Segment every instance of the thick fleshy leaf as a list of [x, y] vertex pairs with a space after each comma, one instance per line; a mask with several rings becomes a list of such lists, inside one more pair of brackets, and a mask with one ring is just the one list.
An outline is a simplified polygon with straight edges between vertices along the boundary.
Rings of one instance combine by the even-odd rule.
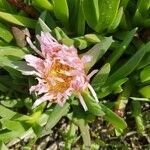
[[121, 7], [121, 9], [120, 7], [116, 16], [108, 28], [108, 32], [111, 32], [115, 30], [118, 26], [119, 25], [122, 18], [123, 12], [123, 7]]
[[108, 63], [104, 65], [99, 71], [93, 79], [92, 82], [92, 86], [93, 84], [94, 88], [98, 87], [99, 89], [103, 84], [104, 86], [104, 84], [106, 81], [110, 72], [110, 64]]
[[0, 121], [2, 124], [2, 126], [12, 131], [17, 131], [17, 132], [21, 131], [25, 131], [24, 127], [17, 121], [14, 121], [5, 119], [1, 119], [1, 121]]
[[111, 67], [113, 66], [122, 55], [125, 51], [129, 44], [132, 40], [137, 30], [137, 28], [134, 29], [126, 33], [124, 37], [122, 42], [121, 43], [113, 52], [108, 59], [108, 63], [110, 63]]
[[92, 60], [90, 62], [86, 63], [85, 67], [87, 72], [88, 72], [93, 65], [104, 55], [112, 43], [113, 41], [112, 37], [106, 37], [94, 46], [88, 51], [82, 55], [80, 56], [87, 55], [88, 55], [92, 57]]
[[148, 42], [148, 43], [140, 47], [139, 49], [127, 62], [120, 68], [109, 77], [107, 81], [107, 85], [108, 83], [109, 85], [113, 83], [119, 79], [126, 77], [131, 73], [132, 73], [132, 72], [137, 66], [141, 60], [144, 56], [148, 48], [149, 50], [150, 48], [150, 42]]
[[42, 8], [47, 10], [52, 11], [53, 7], [53, 5], [47, 0], [33, 0], [33, 4], [34, 4]]
[[140, 75], [141, 82], [145, 82], [150, 81], [150, 66], [145, 67], [141, 72]]
[[142, 88], [139, 90], [140, 94], [146, 98], [150, 98], [150, 85], [146, 86]]
[[13, 37], [12, 33], [11, 33], [9, 28], [8, 28], [2, 24], [0, 22], [0, 38], [1, 38], [5, 41], [9, 43], [10, 42], [12, 42], [10, 41], [14, 38]]
[[101, 41], [102, 37], [102, 36], [95, 34], [88, 34], [84, 35], [85, 39], [89, 42], [94, 43], [99, 43]]
[[96, 29], [97, 32], [101, 32], [106, 30], [116, 17], [117, 15], [119, 6], [120, 0], [112, 0], [114, 1], [108, 0], [100, 0], [99, 3], [99, 21], [95, 29]]
[[79, 127], [82, 137], [84, 144], [85, 147], [90, 147], [91, 145], [90, 132], [90, 130], [88, 124], [87, 124], [85, 119], [81, 118], [82, 119], [77, 119], [77, 123]]
[[96, 116], [104, 116], [104, 112], [103, 112], [101, 107], [99, 105], [90, 94], [89, 92], [85, 91], [83, 91], [82, 94], [84, 100], [89, 112]]
[[79, 3], [79, 8], [77, 16], [77, 21], [76, 19], [77, 24], [76, 25], [76, 29], [77, 35], [83, 35], [85, 31], [85, 21], [83, 11], [82, 5], [82, 1], [80, 0]]
[[127, 126], [127, 125], [123, 118], [120, 117], [114, 112], [104, 105], [102, 104], [99, 105], [101, 106], [103, 111], [104, 111], [105, 114], [104, 119], [106, 119], [109, 123], [113, 124], [116, 128], [119, 128], [123, 130], [128, 127]]
[[55, 106], [53, 110], [49, 115], [49, 119], [47, 121], [46, 125], [42, 130], [42, 132], [40, 136], [41, 136], [41, 137], [46, 135], [50, 133], [52, 128], [53, 128], [64, 115], [66, 115], [69, 109], [70, 104], [68, 103], [64, 103], [66, 104], [62, 107], [58, 105]]
[[[112, 0], [114, 1], [108, 0], [83, 0], [83, 7], [85, 18], [88, 24], [91, 28], [97, 32], [101, 33], [103, 32], [107, 32], [107, 30], [113, 30], [119, 23], [121, 19], [120, 19], [122, 15], [122, 11], [118, 12], [120, 0]], [[112, 25], [112, 28], [108, 28], [111, 27]]]
[[0, 106], [0, 111], [1, 109], [0, 114], [1, 117], [6, 119], [10, 119], [17, 114], [17, 113], [1, 105]]
[[11, 23], [21, 26], [24, 26], [29, 28], [33, 28], [34, 29], [36, 25], [36, 20], [31, 19], [23, 16], [11, 14], [10, 13], [0, 12], [0, 18]]
[[40, 35], [42, 31], [45, 32], [52, 32], [50, 31], [56, 27], [56, 24], [54, 20], [50, 14], [49, 12], [45, 11], [43, 12], [42, 12], [38, 20], [36, 25], [36, 29], [34, 30], [36, 30], [36, 34], [39, 34]]
[[23, 125], [24, 124], [19, 123], [21, 122], [16, 121], [1, 119], [2, 126], [3, 126], [11, 131], [5, 131], [1, 133], [0, 134], [0, 140], [4, 142], [8, 142], [9, 140], [13, 140], [13, 139], [18, 137], [20, 136], [26, 131]]
[[96, 25], [98, 24], [99, 18], [99, 13], [98, 0], [83, 0], [83, 5], [84, 15], [87, 22], [89, 26], [93, 29], [95, 29]]
[[19, 60], [23, 58], [25, 54], [26, 56], [26, 54], [30, 52], [25, 48], [21, 48], [13, 46], [2, 46], [4, 47], [0, 47], [0, 57], [4, 57], [2, 56], [7, 57], [7, 56], [15, 60]]
[[110, 85], [106, 86], [105, 85], [101, 87], [98, 87], [97, 86], [96, 91], [98, 98], [102, 98], [107, 96], [108, 95], [113, 92], [114, 93], [118, 93], [122, 92], [122, 87], [121, 87], [128, 79], [129, 78], [125, 78], [118, 80], [113, 83], [114, 84], [108, 84]]
[[148, 65], [150, 65], [150, 53], [147, 53], [143, 58], [137, 67], [137, 69], [141, 69], [147, 66]]
[[35, 69], [31, 67], [26, 64], [25, 62], [21, 61], [14, 60], [7, 57], [1, 57], [0, 60], [0, 66], [6, 68], [4, 67], [9, 67], [18, 71], [19, 71], [24, 75], [37, 75], [35, 70], [33, 70]]
[[8, 150], [8, 149], [4, 143], [0, 141], [0, 149], [3, 150]]
[[57, 19], [59, 19], [62, 23], [66, 24], [68, 22], [69, 16], [69, 10], [68, 9], [67, 0], [60, 0], [62, 1], [58, 0], [53, 0], [54, 10], [55, 15]]

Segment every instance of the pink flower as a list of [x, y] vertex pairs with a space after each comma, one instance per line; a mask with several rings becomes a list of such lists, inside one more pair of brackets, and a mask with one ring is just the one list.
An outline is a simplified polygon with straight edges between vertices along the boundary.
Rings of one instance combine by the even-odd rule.
[[33, 106], [34, 107], [35, 107], [43, 102], [48, 100], [48, 101], [52, 102], [57, 103], [62, 106], [71, 95], [73, 94], [77, 97], [78, 97], [84, 109], [87, 110], [87, 107], [83, 99], [82, 94], [81, 96], [82, 91], [89, 89], [93, 95], [93, 96], [98, 103], [98, 100], [94, 91], [89, 82], [90, 77], [98, 71], [93, 70], [95, 71], [92, 72], [87, 76], [85, 72], [84, 64], [88, 61], [90, 61], [90, 56], [84, 56], [81, 58], [78, 56], [77, 51], [73, 46], [69, 47], [68, 46], [59, 44], [56, 39], [53, 38], [50, 33], [41, 33], [41, 36], [37, 36], [38, 41], [39, 39], [40, 47], [41, 51], [40, 51], [32, 44], [31, 40], [27, 37], [27, 40], [31, 47], [32, 48], [41, 56], [40, 58], [29, 54], [25, 56], [25, 60], [29, 63], [28, 64], [36, 69], [38, 84], [30, 88], [30, 92], [34, 91], [37, 95], [41, 96], [40, 98], [36, 100]]

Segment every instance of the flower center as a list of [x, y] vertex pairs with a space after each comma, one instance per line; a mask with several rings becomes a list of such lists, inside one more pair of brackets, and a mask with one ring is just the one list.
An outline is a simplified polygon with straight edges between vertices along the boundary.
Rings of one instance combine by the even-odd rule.
[[70, 84], [73, 79], [73, 77], [71, 76], [69, 76], [65, 73], [72, 70], [73, 68], [70, 67], [70, 66], [60, 63], [57, 59], [52, 65], [50, 68], [50, 69], [46, 78], [47, 84], [48, 82], [48, 87], [50, 91], [58, 92], [62, 93], [66, 91], [70, 86]]

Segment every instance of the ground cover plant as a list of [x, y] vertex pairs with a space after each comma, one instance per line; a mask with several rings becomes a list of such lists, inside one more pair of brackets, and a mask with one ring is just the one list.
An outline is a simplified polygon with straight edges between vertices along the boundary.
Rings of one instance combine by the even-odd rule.
[[146, 150], [150, 149], [150, 48], [150, 0], [46, 0], [0, 0], [0, 149], [4, 150], [11, 149], [68, 149], [83, 149], [87, 150], [110, 149], [137, 149]]

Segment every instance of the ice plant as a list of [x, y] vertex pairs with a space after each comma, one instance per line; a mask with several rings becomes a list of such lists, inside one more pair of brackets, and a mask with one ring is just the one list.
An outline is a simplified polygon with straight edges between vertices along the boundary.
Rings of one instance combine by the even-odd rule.
[[41, 50], [38, 50], [32, 43], [29, 37], [27, 37], [27, 41], [30, 45], [40, 56], [41, 57], [37, 57], [30, 54], [26, 55], [25, 58], [29, 65], [35, 68], [38, 82], [38, 84], [30, 88], [30, 92], [34, 91], [37, 95], [41, 96], [40, 98], [36, 100], [33, 106], [34, 107], [35, 107], [43, 102], [47, 100], [51, 102], [57, 103], [62, 106], [66, 101], [72, 94], [79, 98], [80, 101], [84, 109], [87, 110], [87, 107], [82, 96], [82, 91], [86, 90], [90, 90], [97, 103], [99, 101], [98, 100], [95, 92], [92, 87], [89, 83], [89, 81], [92, 75], [96, 73], [96, 70], [92, 71], [89, 75], [86, 75], [84, 65], [85, 67], [85, 63], [91, 60], [91, 56], [84, 56], [80, 58], [77, 53], [77, 49], [73, 46], [68, 47], [68, 46], [60, 44], [50, 33], [41, 33], [41, 36], [36, 36], [39, 41]]

